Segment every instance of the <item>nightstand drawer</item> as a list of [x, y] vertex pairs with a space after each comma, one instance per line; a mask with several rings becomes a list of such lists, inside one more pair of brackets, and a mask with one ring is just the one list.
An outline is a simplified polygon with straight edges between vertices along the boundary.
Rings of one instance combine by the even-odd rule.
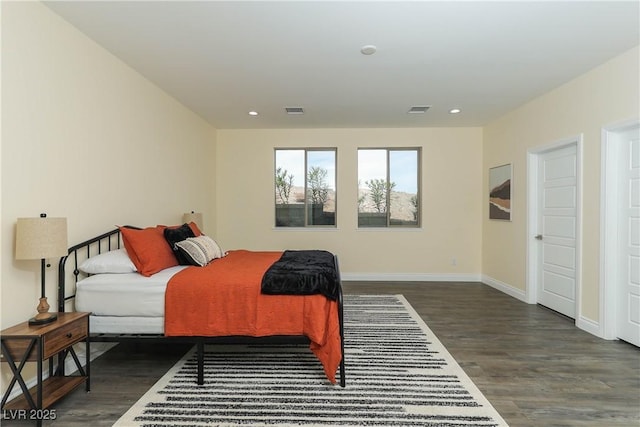
[[[28, 326], [26, 322], [18, 327], [10, 328], [3, 331], [2, 341], [14, 360], [20, 360], [26, 352], [28, 347], [34, 340], [42, 342], [43, 348], [43, 358], [46, 359], [75, 343], [85, 340], [88, 334], [88, 314], [75, 314], [60, 314], [61, 319], [50, 324], [36, 327]], [[38, 361], [38, 346], [36, 343], [29, 353], [27, 359], [29, 361]]]
[[88, 332], [88, 325], [86, 319], [79, 319], [48, 333], [44, 337], [44, 359], [48, 358], [56, 354], [63, 349], [66, 348], [75, 343], [86, 339]]

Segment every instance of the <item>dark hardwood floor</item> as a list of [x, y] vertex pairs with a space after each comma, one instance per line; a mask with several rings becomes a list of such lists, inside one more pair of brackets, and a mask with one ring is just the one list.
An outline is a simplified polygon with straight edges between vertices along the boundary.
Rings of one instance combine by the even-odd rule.
[[[523, 303], [483, 284], [467, 283], [344, 282], [345, 293], [360, 294], [403, 294], [483, 393], [511, 426], [620, 426], [629, 427], [640, 426], [640, 349], [624, 342], [601, 340], [575, 327], [573, 321], [542, 307]], [[55, 405], [57, 420], [44, 422], [44, 426], [110, 426], [187, 351], [189, 345], [143, 344], [121, 344], [92, 362], [92, 391], [87, 393], [80, 387]], [[3, 426], [34, 424], [14, 421], [2, 421]]]

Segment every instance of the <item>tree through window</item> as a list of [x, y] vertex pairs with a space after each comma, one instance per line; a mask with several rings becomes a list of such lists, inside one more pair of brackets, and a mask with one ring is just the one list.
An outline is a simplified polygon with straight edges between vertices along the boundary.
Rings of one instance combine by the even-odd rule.
[[328, 149], [275, 149], [275, 223], [277, 227], [336, 226], [336, 148]]
[[358, 149], [358, 227], [420, 227], [420, 148], [399, 148], [395, 149], [377, 148], [373, 149]]

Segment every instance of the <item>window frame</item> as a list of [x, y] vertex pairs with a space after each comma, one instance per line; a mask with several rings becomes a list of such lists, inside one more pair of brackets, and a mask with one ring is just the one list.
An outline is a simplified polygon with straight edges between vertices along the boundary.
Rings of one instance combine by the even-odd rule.
[[[337, 147], [275, 147], [274, 150], [273, 186], [274, 196], [274, 216], [273, 225], [275, 229], [283, 230], [292, 229], [326, 229], [328, 230], [337, 228], [337, 186], [338, 164], [338, 151]], [[304, 225], [279, 225], [278, 220], [277, 207], [282, 203], [278, 203], [278, 192], [276, 179], [278, 168], [277, 157], [278, 151], [303, 151], [304, 185], [304, 212], [303, 217], [304, 221]], [[333, 191], [334, 197], [333, 224], [310, 224], [310, 204], [311, 190], [309, 184], [309, 152], [333, 152], [334, 169], [333, 180], [333, 188], [329, 189]]]
[[357, 203], [357, 228], [364, 230], [387, 229], [418, 229], [422, 228], [422, 154], [422, 147], [386, 147], [358, 147], [357, 164], [358, 196], [360, 188], [360, 158], [359, 154], [361, 150], [376, 150], [385, 151], [386, 173], [385, 179], [387, 184], [391, 182], [391, 153], [401, 151], [412, 151], [416, 152], [416, 196], [417, 210], [415, 223], [403, 224], [392, 224], [391, 196], [394, 191], [386, 191], [385, 199], [386, 211], [385, 209], [386, 221], [385, 225], [361, 225], [360, 208], [360, 203]]

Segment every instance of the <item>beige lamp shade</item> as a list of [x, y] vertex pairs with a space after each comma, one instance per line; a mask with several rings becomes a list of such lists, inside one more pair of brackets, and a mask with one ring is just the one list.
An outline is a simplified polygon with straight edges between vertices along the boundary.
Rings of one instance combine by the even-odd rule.
[[15, 258], [18, 260], [41, 259], [64, 256], [68, 254], [67, 229], [67, 222], [66, 218], [58, 218], [40, 217], [38, 218], [18, 218], [16, 232], [16, 249]]
[[192, 211], [192, 212], [183, 214], [183, 222], [186, 223], [193, 222], [197, 225], [200, 230], [203, 230], [203, 214], [201, 213], [196, 213]]

